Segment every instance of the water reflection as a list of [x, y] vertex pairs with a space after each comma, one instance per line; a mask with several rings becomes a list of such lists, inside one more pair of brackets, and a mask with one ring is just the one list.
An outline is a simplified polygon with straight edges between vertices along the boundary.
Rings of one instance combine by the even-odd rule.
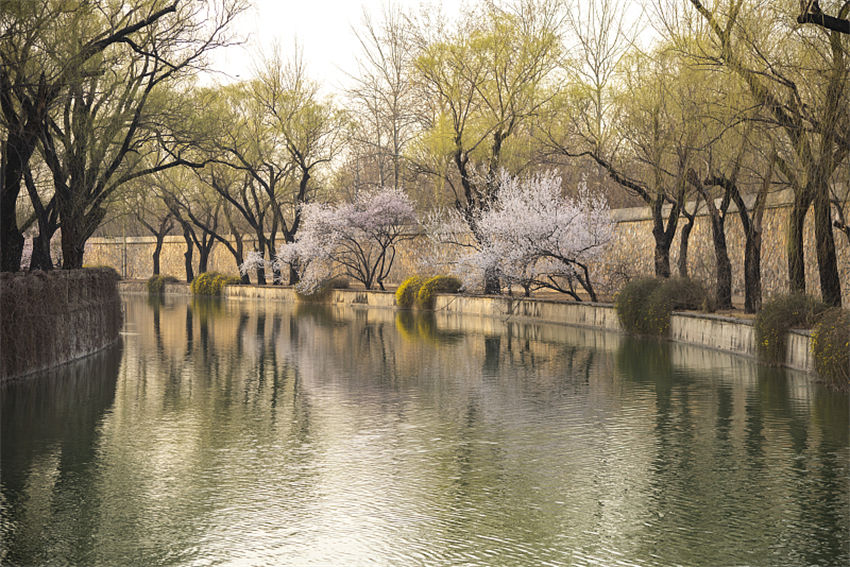
[[0, 434], [0, 487], [2, 494], [0, 507], [0, 560], [3, 564], [46, 565], [61, 556], [66, 563], [83, 564], [88, 563], [90, 542], [98, 527], [98, 519], [86, 502], [98, 483], [97, 447], [104, 419], [114, 400], [117, 376], [122, 352], [120, 344], [83, 360], [12, 383], [2, 389], [2, 412]]
[[[97, 565], [271, 564], [588, 565], [844, 564], [850, 559], [848, 395], [827, 392], [796, 375], [763, 368], [720, 353], [554, 325], [314, 305], [164, 299], [162, 303], [127, 300], [127, 339], [120, 369], [107, 395], [45, 391], [30, 394], [28, 405], [68, 404], [89, 416], [83, 426], [60, 431], [78, 450], [30, 450], [27, 433], [47, 414], [27, 411], [7, 415], [8, 398], [3, 398], [3, 509], [5, 562], [69, 561]], [[62, 458], [65, 482], [51, 480]]]

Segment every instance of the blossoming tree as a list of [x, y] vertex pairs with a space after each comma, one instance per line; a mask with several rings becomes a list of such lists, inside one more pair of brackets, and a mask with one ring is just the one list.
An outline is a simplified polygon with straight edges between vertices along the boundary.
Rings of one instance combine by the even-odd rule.
[[435, 236], [444, 243], [460, 244], [471, 250], [458, 261], [457, 271], [463, 276], [467, 287], [471, 287], [471, 280], [495, 269], [504, 283], [521, 285], [528, 296], [533, 289], [549, 288], [566, 294], [579, 301], [582, 289], [592, 301], [598, 300], [590, 276], [589, 264], [612, 238], [613, 224], [606, 201], [590, 192], [583, 182], [576, 198], [562, 196], [561, 178], [551, 171], [523, 179], [502, 173], [497, 196], [490, 207], [480, 212], [477, 222], [482, 237], [474, 241], [457, 233], [462, 222], [454, 218], [446, 219]]
[[344, 275], [362, 283], [369, 290], [376, 284], [383, 290], [384, 282], [390, 271], [396, 254], [396, 245], [415, 236], [413, 228], [417, 221], [412, 201], [399, 189], [383, 188], [361, 194], [355, 202], [336, 205], [314, 203], [304, 206], [302, 213], [302, 224], [295, 242], [282, 245], [275, 260], [281, 265], [287, 264], [297, 269], [301, 275], [297, 288], [305, 292], [312, 292], [333, 276]]

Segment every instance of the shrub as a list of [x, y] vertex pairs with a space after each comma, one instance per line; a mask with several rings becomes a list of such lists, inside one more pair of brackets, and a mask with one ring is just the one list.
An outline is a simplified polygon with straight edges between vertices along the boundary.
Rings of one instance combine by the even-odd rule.
[[700, 284], [687, 278], [674, 277], [662, 280], [658, 286], [650, 293], [644, 306], [644, 328], [647, 334], [662, 336], [669, 334], [672, 313], [676, 310], [696, 310], [713, 311], [713, 302], [704, 287]]
[[431, 278], [424, 282], [417, 293], [417, 304], [420, 309], [434, 309], [435, 297], [437, 293], [455, 293], [460, 290], [462, 283], [458, 278], [451, 276], [439, 275]]
[[319, 286], [308, 292], [303, 292], [296, 290], [296, 295], [301, 302], [319, 303], [323, 303], [329, 300], [331, 293], [334, 289], [348, 289], [350, 285], [348, 280], [343, 277], [333, 277], [322, 282]]
[[397, 306], [402, 309], [411, 309], [414, 305], [416, 301], [418, 293], [424, 282], [423, 278], [416, 276], [412, 276], [404, 281], [397, 289], [395, 296]]
[[615, 298], [615, 306], [621, 325], [625, 331], [635, 334], [647, 334], [644, 321], [644, 308], [649, 296], [662, 283], [656, 278], [642, 277], [631, 281], [625, 285]]
[[763, 362], [771, 364], [780, 364], [785, 361], [786, 349], [786, 336], [788, 331], [793, 328], [811, 328], [827, 307], [814, 298], [800, 294], [778, 295], [765, 303], [755, 317], [754, 328], [757, 349], [759, 357]]
[[161, 295], [164, 289], [165, 284], [178, 282], [176, 277], [168, 275], [155, 275], [147, 280], [147, 288], [149, 295]]
[[833, 308], [824, 312], [813, 329], [811, 346], [814, 357], [815, 368], [819, 376], [824, 380], [845, 389], [850, 387], [850, 311], [839, 308]]
[[617, 296], [615, 306], [623, 328], [630, 333], [662, 336], [669, 333], [672, 311], [685, 309], [713, 311], [713, 302], [704, 287], [697, 282], [686, 278], [675, 277], [666, 279], [654, 278], [643, 278], [629, 282]]
[[226, 285], [235, 285], [241, 283], [241, 279], [237, 277], [229, 276], [216, 272], [204, 272], [196, 277], [191, 283], [190, 288], [194, 295], [202, 295], [219, 296]]

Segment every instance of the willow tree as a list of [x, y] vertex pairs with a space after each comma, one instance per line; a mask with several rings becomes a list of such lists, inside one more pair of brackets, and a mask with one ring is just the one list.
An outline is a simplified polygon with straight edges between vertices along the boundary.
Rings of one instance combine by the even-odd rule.
[[4, 1], [0, 10], [0, 108], [4, 133], [1, 147], [0, 174], [0, 246], [3, 271], [15, 271], [19, 268], [23, 238], [17, 225], [16, 206], [23, 178], [28, 169], [40, 136], [49, 123], [51, 116], [68, 92], [69, 85], [76, 84], [82, 79], [105, 70], [103, 63], [116, 53], [131, 52], [146, 45], [146, 38], [156, 34], [152, 29], [164, 18], [174, 18], [180, 4], [179, 0], [166, 2], [150, 0], [120, 3], [98, 2], [70, 3], [53, 0]]
[[[81, 267], [84, 242], [104, 219], [107, 198], [122, 184], [157, 170], [183, 163], [171, 138], [175, 122], [169, 121], [169, 101], [166, 91], [195, 72], [209, 50], [225, 42], [224, 29], [239, 10], [238, 0], [223, 0], [215, 5], [198, 1], [141, 1], [130, 3], [95, 1], [69, 4], [47, 1], [33, 3], [35, 12], [22, 9], [17, 12], [38, 15], [22, 22], [36, 21], [36, 30], [25, 44], [31, 57], [14, 59], [4, 69], [5, 111], [10, 123], [26, 123], [24, 144], [6, 142], [3, 155], [15, 155], [18, 161], [31, 158], [36, 142], [42, 147], [41, 156], [52, 175], [62, 235], [63, 268]], [[17, 173], [4, 165], [4, 203], [14, 197]], [[151, 166], [142, 165], [154, 145], [166, 145], [166, 159]], [[8, 49], [3, 45], [4, 60], [25, 51]], [[14, 246], [10, 247], [9, 269], [14, 269]], [[4, 232], [14, 233], [12, 224], [4, 220]], [[8, 42], [13, 45], [20, 37], [14, 32]]]
[[832, 305], [841, 305], [841, 287], [836, 254], [830, 200], [830, 183], [839, 168], [846, 167], [850, 148], [850, 61], [848, 55], [850, 36], [824, 27], [798, 27], [792, 7], [761, 0], [718, 0], [711, 2], [688, 0], [699, 22], [689, 21], [686, 13], [681, 23], [700, 33], [705, 29], [712, 40], [711, 45], [695, 54], [704, 60], [717, 62], [727, 67], [744, 85], [755, 103], [764, 107], [766, 116], [775, 124], [777, 148], [775, 165], [778, 172], [794, 190], [794, 199], [789, 220], [787, 245], [789, 278], [792, 291], [802, 292], [806, 290], [803, 230], [809, 207], [813, 210], [820, 289], [825, 302]]
[[417, 105], [416, 92], [410, 76], [413, 71], [412, 24], [397, 7], [385, 7], [378, 20], [365, 13], [362, 24], [354, 30], [361, 48], [357, 58], [357, 72], [353, 75], [354, 83], [346, 92], [354, 112], [354, 122], [348, 145], [354, 171], [349, 173], [349, 184], [359, 187], [385, 187], [402, 188], [405, 178], [405, 152], [416, 134]]
[[[475, 222], [479, 212], [487, 207], [497, 195], [499, 170], [506, 166], [506, 147], [520, 131], [534, 121], [551, 96], [551, 89], [546, 88], [556, 67], [560, 51], [560, 13], [555, 4], [547, 2], [529, 2], [512, 11], [488, 5], [467, 17], [454, 29], [421, 27], [417, 32], [419, 54], [415, 61], [415, 78], [423, 101], [422, 120], [425, 132], [423, 138], [432, 153], [442, 154], [452, 168], [430, 172], [444, 177], [453, 194], [455, 207], [465, 220], [475, 238], [481, 242], [486, 238]], [[495, 272], [485, 276], [485, 292], [498, 293], [499, 285]]]
[[[279, 138], [279, 143], [288, 157], [291, 170], [290, 222], [280, 216], [281, 230], [286, 243], [293, 242], [300, 225], [302, 206], [308, 202], [318, 189], [319, 174], [330, 166], [333, 161], [343, 150], [346, 130], [349, 122], [348, 115], [331, 100], [321, 96], [319, 92], [319, 85], [308, 76], [299, 50], [286, 62], [277, 53], [266, 62], [265, 67], [258, 78], [252, 85], [252, 95], [263, 110], [265, 126]], [[290, 272], [290, 283], [295, 283], [297, 275], [294, 270]]]
[[[240, 216], [242, 223], [234, 223], [231, 215], [228, 225], [233, 228], [240, 224], [247, 227], [254, 240], [253, 251], [267, 259], [272, 257], [276, 249], [276, 236], [282, 230], [286, 233], [289, 229], [287, 207], [296, 207], [297, 199], [291, 196], [293, 167], [282, 138], [277, 131], [269, 127], [266, 109], [254, 94], [256, 88], [252, 81], [205, 90], [198, 94], [195, 128], [204, 134], [199, 134], [201, 153], [210, 161], [205, 168], [196, 170], [197, 177], [213, 191], [216, 196], [228, 203], [226, 212]], [[234, 254], [244, 257], [240, 235], [236, 235]], [[266, 272], [263, 264], [256, 273], [258, 283], [266, 284]], [[244, 263], [244, 258], [239, 258], [238, 265]]]

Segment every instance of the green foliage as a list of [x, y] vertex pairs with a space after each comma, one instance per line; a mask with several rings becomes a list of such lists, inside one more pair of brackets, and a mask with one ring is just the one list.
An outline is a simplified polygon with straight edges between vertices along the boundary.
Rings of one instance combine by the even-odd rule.
[[627, 283], [615, 297], [615, 306], [621, 325], [626, 332], [637, 334], [651, 334], [645, 327], [644, 318], [644, 310], [648, 297], [660, 284], [660, 280], [648, 277], [635, 279]]
[[763, 362], [771, 364], [780, 364], [785, 361], [786, 351], [786, 335], [791, 328], [811, 328], [827, 307], [812, 297], [800, 294], [789, 294], [777, 296], [764, 303], [755, 320], [754, 327], [757, 350], [759, 357]]
[[216, 272], [204, 272], [196, 277], [192, 282], [190, 288], [194, 295], [200, 295], [217, 296], [221, 295], [223, 288], [227, 285], [236, 285], [241, 283], [241, 279], [237, 277], [229, 276]]
[[713, 303], [710, 296], [702, 285], [692, 280], [678, 277], [665, 279], [655, 278], [642, 278], [630, 281], [616, 297], [615, 306], [623, 329], [633, 334], [663, 336], [669, 333], [672, 311], [682, 309], [713, 311]]
[[417, 295], [424, 282], [423, 278], [416, 276], [412, 276], [404, 281], [397, 289], [395, 296], [397, 306], [402, 309], [412, 309], [417, 299]]
[[815, 368], [819, 376], [832, 384], [847, 389], [850, 385], [850, 311], [839, 308], [832, 308], [823, 313], [813, 329], [811, 346], [814, 357]]
[[176, 277], [168, 275], [155, 275], [147, 280], [147, 288], [149, 295], [161, 295], [164, 289], [165, 284], [179, 282]]
[[431, 278], [424, 282], [417, 293], [417, 306], [422, 309], [434, 309], [435, 297], [437, 293], [455, 293], [459, 291], [462, 285], [460, 280], [452, 276], [440, 275]]

